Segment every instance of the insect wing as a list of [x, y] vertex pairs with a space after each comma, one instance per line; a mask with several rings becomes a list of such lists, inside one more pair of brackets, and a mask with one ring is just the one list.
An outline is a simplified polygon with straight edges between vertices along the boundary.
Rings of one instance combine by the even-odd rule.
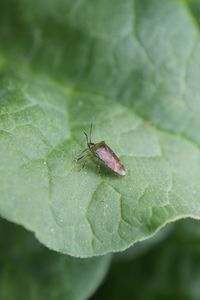
[[120, 175], [123, 176], [125, 175], [125, 171], [124, 167], [117, 156], [116, 155], [111, 149], [111, 148], [104, 143], [103, 144], [99, 146], [99, 147], [95, 149], [95, 153], [98, 158], [104, 162], [106, 166], [107, 166], [115, 172]]

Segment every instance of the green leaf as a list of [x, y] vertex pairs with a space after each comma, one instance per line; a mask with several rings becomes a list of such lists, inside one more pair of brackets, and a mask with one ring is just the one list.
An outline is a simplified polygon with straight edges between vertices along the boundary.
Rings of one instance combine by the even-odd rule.
[[[168, 300], [178, 299], [189, 300], [195, 300], [199, 299], [200, 291], [199, 279], [200, 277], [200, 268], [199, 249], [195, 248], [191, 249], [191, 240], [193, 240], [193, 244], [200, 245], [199, 233], [200, 227], [199, 222], [190, 220], [178, 222], [169, 238], [155, 248], [138, 259], [114, 263], [111, 268], [106, 281], [103, 285], [91, 300], [106, 299], [133, 299], [144, 300], [142, 299], [157, 300], [161, 299]], [[185, 243], [183, 244], [183, 239], [177, 239], [179, 235], [185, 236]]]
[[[79, 257], [85, 257], [123, 250], [137, 241], [146, 239], [167, 223], [185, 217], [200, 218], [200, 207], [199, 203], [200, 191], [200, 125], [199, 50], [200, 44], [198, 24], [190, 6], [183, 1], [147, 0], [121, 0], [69, 1], [3, 0], [0, 4], [0, 37], [3, 42], [0, 47], [0, 188], [0, 214], [5, 218], [21, 225], [34, 232], [41, 242], [52, 249]], [[126, 169], [126, 176], [120, 178], [102, 166], [98, 174], [95, 159], [88, 162], [84, 168], [74, 161], [80, 150], [85, 148], [85, 140], [81, 130], [89, 131], [90, 121], [94, 122], [93, 141], [105, 140], [121, 159]]]
[[50, 299], [48, 300], [62, 299], [75, 300], [88, 299], [101, 282], [105, 275], [109, 265], [110, 255], [97, 258], [83, 259], [74, 258], [53, 252], [48, 250], [42, 246], [28, 233], [22, 228], [12, 225], [5, 221], [0, 220], [0, 237], [1, 251], [0, 262], [1, 266], [0, 273], [0, 298], [5, 300], [14, 299], [19, 300], [23, 299], [38, 300]]

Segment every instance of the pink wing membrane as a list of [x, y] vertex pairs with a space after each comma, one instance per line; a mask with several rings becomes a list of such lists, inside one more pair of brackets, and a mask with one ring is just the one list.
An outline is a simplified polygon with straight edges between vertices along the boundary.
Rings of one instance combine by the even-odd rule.
[[125, 171], [124, 167], [121, 163], [119, 159], [107, 145], [103, 145], [99, 147], [95, 150], [96, 155], [111, 169], [115, 172], [120, 175], [125, 175]]

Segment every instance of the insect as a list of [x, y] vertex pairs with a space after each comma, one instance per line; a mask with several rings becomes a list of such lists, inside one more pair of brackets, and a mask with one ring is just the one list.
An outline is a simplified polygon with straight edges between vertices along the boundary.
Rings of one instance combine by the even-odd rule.
[[[83, 131], [86, 137], [87, 144], [87, 148], [85, 149], [81, 152], [82, 154], [90, 151], [91, 154], [95, 156], [109, 168], [117, 174], [121, 176], [123, 176], [126, 174], [125, 169], [121, 161], [120, 160], [110, 147], [103, 141], [96, 143], [91, 142], [92, 127], [92, 123], [91, 122], [90, 130], [89, 139], [87, 133], [84, 131]], [[80, 157], [76, 160], [78, 161], [87, 156], [89, 155], [85, 154]]]

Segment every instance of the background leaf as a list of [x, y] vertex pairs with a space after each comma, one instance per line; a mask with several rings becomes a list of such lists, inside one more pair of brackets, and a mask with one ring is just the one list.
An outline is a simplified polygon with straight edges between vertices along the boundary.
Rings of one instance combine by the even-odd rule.
[[[200, 218], [199, 198], [200, 194], [200, 156], [199, 149], [200, 135], [199, 112], [200, 108], [199, 89], [199, 31], [196, 14], [193, 16], [193, 6], [181, 1], [147, 0], [105, 1], [64, 1], [10, 0], [0, 2], [0, 37], [3, 42], [0, 47], [0, 146], [0, 216], [24, 226], [35, 233], [38, 239], [48, 247], [58, 251], [80, 257], [99, 255], [109, 252], [123, 250], [137, 241], [146, 239], [167, 223], [188, 216], [195, 218]], [[85, 143], [81, 129], [88, 130], [90, 121], [94, 122], [93, 140], [97, 142], [104, 139], [119, 156], [124, 163], [127, 173], [125, 177], [119, 178], [102, 166], [98, 175], [94, 161], [89, 162], [84, 170], [74, 160]]]
[[163, 242], [159, 244], [148, 252], [138, 258], [132, 260], [119, 262], [114, 261], [107, 279], [103, 285], [98, 291], [92, 299], [93, 300], [104, 299], [136, 299], [140, 300], [147, 299], [153, 300], [162, 299], [167, 300], [172, 299], [195, 300], [199, 299], [200, 291], [199, 281], [200, 275], [200, 261], [199, 252], [200, 254], [199, 223], [196, 221], [187, 221], [179, 221], [175, 226], [170, 236]]
[[0, 239], [1, 251], [0, 262], [1, 266], [0, 273], [0, 298], [4, 300], [14, 299], [18, 300], [25, 299], [36, 300], [53, 299], [62, 299], [75, 300], [88, 299], [102, 281], [108, 269], [110, 259], [109, 255], [97, 258], [83, 259], [74, 258], [56, 253], [48, 250], [42, 246], [28, 233], [23, 229], [0, 219]]

